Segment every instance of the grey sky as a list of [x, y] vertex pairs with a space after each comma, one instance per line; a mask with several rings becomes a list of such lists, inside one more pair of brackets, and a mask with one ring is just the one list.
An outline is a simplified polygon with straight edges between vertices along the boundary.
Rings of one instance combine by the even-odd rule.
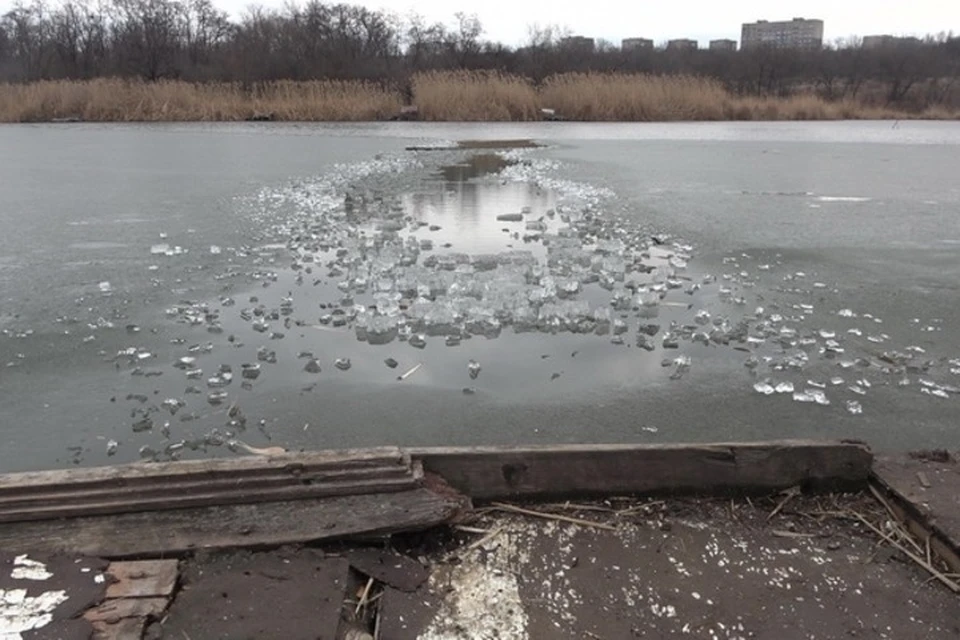
[[[658, 42], [669, 38], [690, 37], [704, 41], [713, 38], [739, 38], [741, 23], [759, 19], [780, 20], [794, 17], [819, 18], [825, 20], [825, 41], [832, 41], [841, 37], [888, 33], [898, 35], [922, 35], [944, 31], [960, 32], [960, 3], [956, 0], [930, 0], [855, 2], [848, 0], [809, 0], [789, 2], [771, 2], [767, 0], [702, 0], [691, 2], [664, 0], [591, 0], [587, 2], [557, 1], [488, 0], [469, 2], [465, 0], [364, 0], [354, 3], [405, 15], [415, 10], [429, 20], [452, 24], [454, 12], [476, 13], [484, 25], [486, 38], [515, 46], [526, 39], [527, 25], [534, 23], [567, 25], [577, 34], [607, 39], [618, 43], [621, 38], [634, 36], [651, 38]], [[216, 5], [237, 15], [251, 0], [213, 0]], [[285, 0], [258, 0], [268, 7], [281, 7]]]

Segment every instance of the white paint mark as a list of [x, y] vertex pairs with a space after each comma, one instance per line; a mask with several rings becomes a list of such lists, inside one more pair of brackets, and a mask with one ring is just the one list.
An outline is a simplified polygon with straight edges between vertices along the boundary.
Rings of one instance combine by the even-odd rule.
[[51, 623], [53, 618], [52, 613], [55, 608], [68, 599], [66, 592], [62, 590], [45, 592], [35, 597], [27, 597], [27, 589], [18, 589], [6, 590], [0, 589], [0, 640], [22, 640], [21, 633], [41, 628]]
[[517, 580], [512, 573], [493, 570], [479, 562], [468, 562], [452, 570], [448, 578], [451, 585], [456, 585], [456, 589], [446, 597], [436, 615], [425, 632], [417, 640], [494, 640], [500, 638], [526, 640], [528, 619], [521, 602]]
[[41, 581], [49, 579], [53, 574], [47, 571], [45, 565], [41, 562], [31, 559], [25, 554], [15, 557], [14, 562], [14, 568], [11, 574], [12, 579], [20, 579]]

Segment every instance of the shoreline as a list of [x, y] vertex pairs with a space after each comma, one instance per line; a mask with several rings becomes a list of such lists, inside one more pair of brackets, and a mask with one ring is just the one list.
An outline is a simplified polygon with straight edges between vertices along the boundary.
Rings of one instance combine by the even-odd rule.
[[177, 80], [150, 82], [120, 79], [99, 79], [84, 81], [43, 81], [26, 84], [0, 84], [0, 123], [159, 122], [334, 122], [414, 121], [429, 122], [523, 122], [550, 121], [593, 122], [673, 122], [915, 120], [943, 121], [960, 120], [960, 111], [937, 107], [914, 111], [851, 100], [829, 101], [809, 92], [782, 97], [734, 96], [714, 80], [692, 76], [657, 76], [638, 74], [560, 74], [537, 84], [523, 77], [496, 73], [462, 72], [432, 72], [413, 76], [411, 97], [389, 83], [362, 81], [279, 81], [243, 85], [239, 83], [191, 83]]

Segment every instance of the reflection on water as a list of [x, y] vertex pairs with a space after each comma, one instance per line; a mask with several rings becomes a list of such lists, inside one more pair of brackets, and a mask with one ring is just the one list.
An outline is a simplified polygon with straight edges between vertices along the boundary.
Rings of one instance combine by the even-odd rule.
[[418, 239], [430, 239], [438, 250], [448, 249], [473, 253], [489, 253], [515, 248], [534, 250], [542, 247], [539, 243], [522, 240], [526, 234], [524, 223], [498, 221], [496, 216], [512, 213], [523, 214], [526, 221], [543, 221], [548, 227], [548, 231], [554, 231], [558, 224], [547, 220], [547, 213], [557, 205], [556, 194], [530, 183], [481, 180], [508, 166], [508, 161], [498, 154], [476, 154], [463, 163], [441, 167], [436, 179], [424, 181], [421, 188], [400, 197], [404, 208], [421, 226], [414, 234]]

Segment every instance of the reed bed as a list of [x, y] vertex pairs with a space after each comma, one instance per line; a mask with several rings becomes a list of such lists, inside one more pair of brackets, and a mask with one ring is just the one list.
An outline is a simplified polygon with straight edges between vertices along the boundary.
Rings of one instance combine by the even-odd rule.
[[531, 82], [519, 76], [484, 71], [449, 71], [419, 73], [412, 78], [414, 101], [421, 119], [431, 121], [526, 121], [540, 119], [538, 96]]
[[[526, 78], [497, 72], [471, 71], [436, 71], [415, 74], [410, 81], [418, 119], [433, 121], [528, 121], [541, 119], [541, 108], [550, 108], [565, 119], [585, 121], [800, 120], [885, 119], [960, 119], [960, 112], [942, 107], [913, 112], [853, 101], [828, 101], [809, 93], [780, 98], [734, 96], [712, 79], [691, 76], [605, 73], [566, 73], [549, 77], [538, 86]], [[119, 79], [99, 79], [87, 81], [54, 81], [0, 85], [0, 122], [36, 122], [70, 119], [89, 121], [238, 121], [258, 116], [283, 121], [360, 121], [381, 120], [396, 115], [404, 101], [400, 90], [362, 81], [276, 81], [246, 86], [234, 83], [149, 82]]]
[[21, 85], [0, 85], [0, 122], [33, 122], [75, 118], [86, 121], [237, 121], [259, 116], [280, 120], [345, 121], [365, 121], [382, 119], [397, 112], [401, 104], [400, 94], [372, 83], [337, 81], [319, 81], [301, 82], [281, 81], [257, 84], [249, 87], [234, 83], [211, 83], [197, 84], [178, 81], [149, 82], [117, 79], [99, 79], [87, 81], [47, 81]]

